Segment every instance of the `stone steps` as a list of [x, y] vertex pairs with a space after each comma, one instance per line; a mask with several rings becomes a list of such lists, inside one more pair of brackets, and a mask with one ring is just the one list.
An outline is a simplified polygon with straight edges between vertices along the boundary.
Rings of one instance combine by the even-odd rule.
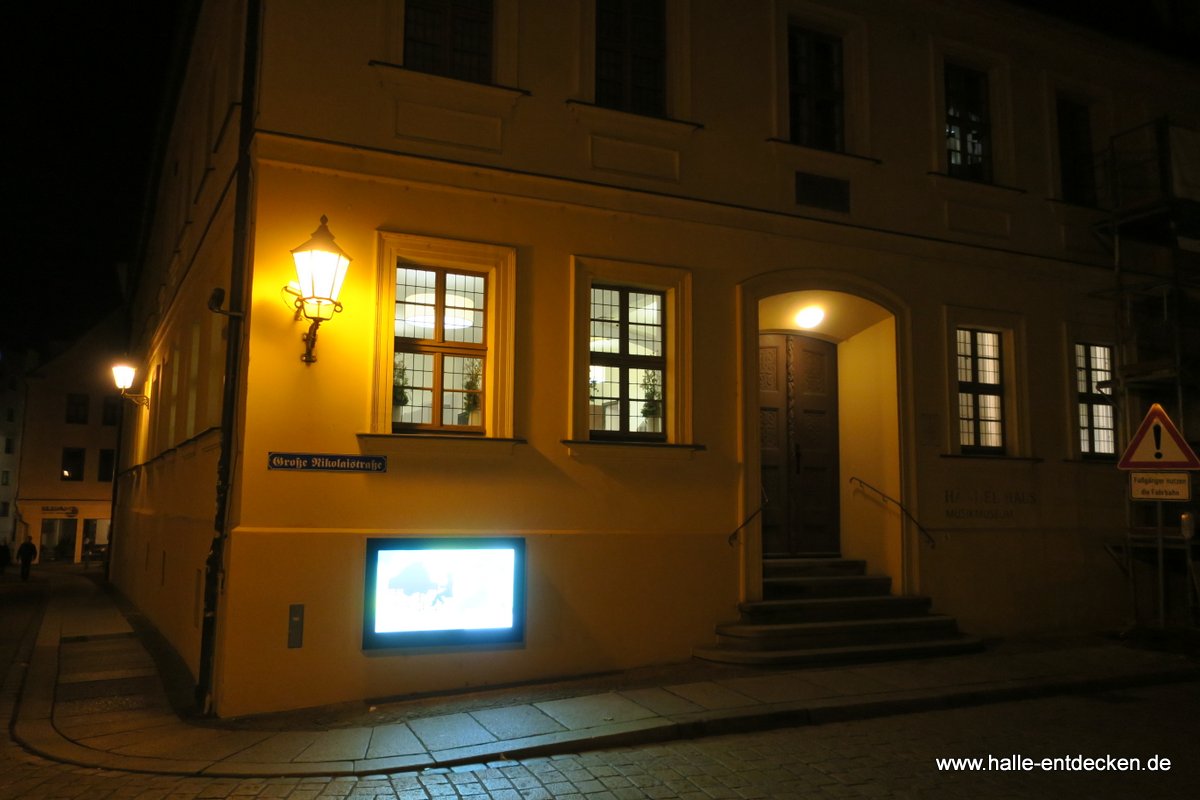
[[954, 617], [930, 614], [930, 598], [892, 595], [890, 576], [865, 574], [865, 561], [830, 558], [796, 559], [764, 559], [763, 600], [740, 604], [740, 620], [717, 625], [717, 645], [695, 649], [694, 655], [701, 659], [741, 665], [807, 665], [861, 662], [955, 654], [983, 649], [980, 639], [960, 634]]

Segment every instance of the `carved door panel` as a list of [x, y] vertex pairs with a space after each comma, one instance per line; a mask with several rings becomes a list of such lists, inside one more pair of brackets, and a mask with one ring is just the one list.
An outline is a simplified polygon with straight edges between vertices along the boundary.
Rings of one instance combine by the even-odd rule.
[[763, 513], [763, 549], [766, 556], [800, 556], [837, 555], [840, 551], [840, 508], [839, 495], [836, 344], [795, 335], [765, 334], [760, 336], [759, 393], [762, 484], [766, 502]]

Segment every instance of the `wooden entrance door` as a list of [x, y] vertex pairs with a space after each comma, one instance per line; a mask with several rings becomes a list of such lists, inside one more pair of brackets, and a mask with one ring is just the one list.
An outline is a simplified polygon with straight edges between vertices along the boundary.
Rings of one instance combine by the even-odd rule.
[[799, 335], [761, 334], [760, 339], [759, 384], [760, 432], [763, 497], [763, 552], [769, 557], [840, 555], [840, 521], [837, 401], [837, 349], [835, 344]]

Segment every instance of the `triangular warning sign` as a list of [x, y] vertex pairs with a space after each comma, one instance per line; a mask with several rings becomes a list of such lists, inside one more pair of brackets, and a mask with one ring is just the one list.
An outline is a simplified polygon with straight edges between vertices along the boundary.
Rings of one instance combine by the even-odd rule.
[[1127, 447], [1117, 465], [1119, 469], [1136, 470], [1200, 470], [1200, 460], [1168, 417], [1162, 406], [1156, 403], [1151, 408]]

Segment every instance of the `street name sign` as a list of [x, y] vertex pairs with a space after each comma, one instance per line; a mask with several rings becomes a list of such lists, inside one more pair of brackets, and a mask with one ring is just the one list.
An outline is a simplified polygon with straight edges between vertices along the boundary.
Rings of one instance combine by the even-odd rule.
[[268, 470], [383, 473], [387, 472], [387, 456], [347, 454], [298, 453], [268, 452]]

